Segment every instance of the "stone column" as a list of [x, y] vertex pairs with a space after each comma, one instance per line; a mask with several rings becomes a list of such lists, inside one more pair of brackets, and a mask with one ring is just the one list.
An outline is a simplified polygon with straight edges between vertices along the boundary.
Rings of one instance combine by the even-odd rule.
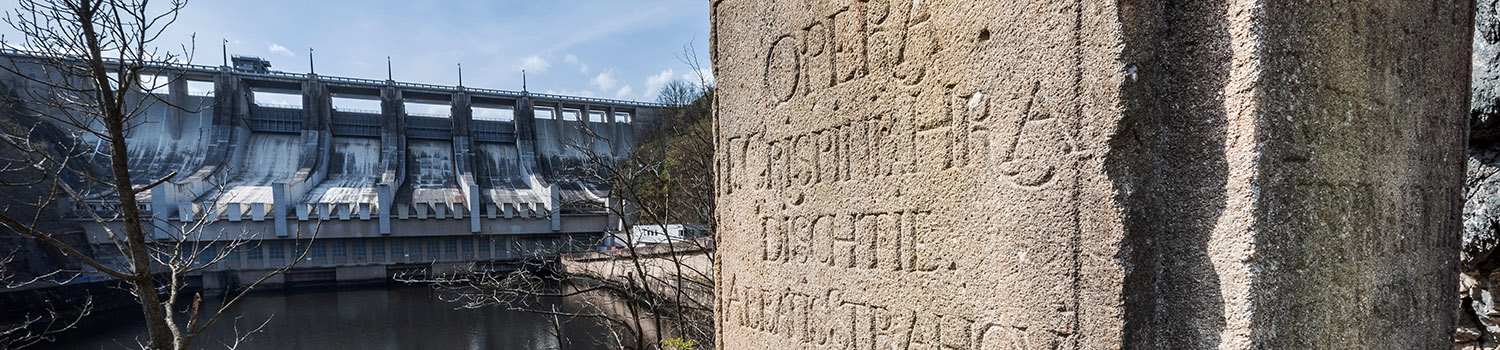
[[578, 125], [573, 131], [577, 137], [573, 142], [581, 149], [587, 149], [589, 153], [597, 153], [596, 140], [589, 136], [589, 132], [597, 133], [598, 129], [593, 125], [592, 118], [592, 106], [587, 104], [583, 104], [580, 109], [579, 121]]
[[[558, 148], [549, 150], [551, 154], [549, 158], [556, 159], [561, 159], [562, 155], [566, 155], [567, 145], [572, 141], [567, 136], [567, 130], [569, 127], [565, 118], [564, 105], [562, 101], [555, 102], [554, 118], [549, 121], [552, 126], [552, 131], [551, 135], [545, 135], [541, 137], [550, 137], [554, 140], [553, 144]], [[561, 169], [549, 169], [554, 172]], [[555, 168], [559, 164], [553, 164]]]
[[[316, 75], [309, 74], [307, 80], [302, 81], [302, 103], [303, 119], [300, 134], [300, 151], [297, 174], [287, 181], [289, 197], [298, 200], [325, 178], [332, 147], [331, 133], [332, 115], [332, 96], [326, 84], [320, 81]], [[293, 203], [299, 206], [306, 203]]]
[[185, 77], [180, 73], [173, 72], [166, 75], [169, 81], [168, 90], [168, 100], [170, 103], [167, 107], [168, 111], [164, 123], [164, 131], [170, 136], [172, 140], [178, 140], [181, 136], [181, 123], [186, 114], [189, 114], [186, 108], [194, 108], [197, 106], [188, 106], [188, 83]]
[[248, 130], [243, 120], [253, 102], [253, 98], [242, 81], [232, 73], [220, 72], [214, 76], [213, 116], [209, 126], [210, 131], [205, 135], [210, 139], [206, 140], [209, 149], [203, 162], [207, 166], [223, 166], [232, 161], [239, 160], [234, 156], [238, 151], [237, 143], [242, 143], [244, 138], [248, 136]]
[[302, 109], [304, 113], [302, 127], [305, 135], [307, 131], [318, 132], [327, 132], [331, 127], [332, 97], [326, 85], [318, 80], [316, 75], [309, 75], [309, 79], [302, 81]]
[[537, 124], [534, 101], [528, 94], [523, 93], [522, 97], [517, 99], [516, 104], [515, 122], [517, 139], [517, 147], [520, 158], [518, 162], [524, 172], [521, 176], [527, 176], [538, 173], [541, 168], [539, 156], [540, 152], [537, 140]]
[[[295, 204], [288, 196], [285, 183], [273, 183], [271, 188], [273, 201], [272, 205], [273, 223], [276, 237], [286, 237], [289, 235], [288, 222], [288, 214], [290, 207]], [[298, 218], [304, 220], [306, 218]]]
[[380, 163], [381, 179], [377, 185], [379, 230], [382, 235], [391, 234], [391, 217], [394, 204], [394, 196], [404, 180], [405, 176], [406, 140], [404, 101], [401, 91], [393, 86], [388, 86], [381, 89], [381, 130], [382, 151]]
[[235, 113], [239, 106], [236, 104], [243, 94], [241, 81], [233, 74], [226, 72], [222, 72], [215, 75], [214, 86], [215, 90], [214, 95], [213, 119], [211, 123], [215, 126], [228, 125], [232, 122], [238, 122], [240, 118]]
[[620, 146], [621, 134], [619, 126], [621, 124], [616, 119], [616, 110], [615, 106], [609, 106], [606, 111], [605, 121], [607, 126], [605, 135], [608, 139], [608, 146], [613, 157], [621, 158], [622, 151]]
[[[480, 212], [483, 206], [479, 194], [480, 190], [476, 183], [474, 172], [473, 131], [473, 122], [472, 101], [470, 95], [464, 92], [453, 93], [450, 113], [453, 124], [453, 145], [455, 169], [460, 187], [466, 200], [464, 205], [468, 208], [471, 234], [480, 232]], [[455, 215], [459, 209], [454, 207]]]
[[1453, 347], [1457, 252], [1470, 60], [1471, 1], [1378, 0], [1351, 7], [1311, 3], [1051, 1], [724, 0], [712, 3], [718, 186], [717, 348], [722, 349], [801, 348], [812, 344], [969, 349], [1049, 348], [1296, 349], [1361, 348], [1440, 349]]
[[555, 181], [549, 187], [550, 197], [546, 209], [548, 212], [550, 219], [550, 227], [552, 231], [561, 231], [561, 207], [560, 190], [559, 186]]

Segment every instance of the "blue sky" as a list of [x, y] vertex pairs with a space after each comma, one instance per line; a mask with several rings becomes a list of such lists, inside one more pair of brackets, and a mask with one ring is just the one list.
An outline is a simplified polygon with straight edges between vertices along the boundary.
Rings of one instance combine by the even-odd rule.
[[[654, 101], [659, 87], [670, 79], [697, 78], [691, 67], [681, 61], [685, 45], [691, 45], [706, 71], [708, 67], [708, 0], [506, 0], [502, 1], [360, 0], [258, 0], [252, 1], [192, 0], [161, 43], [174, 50], [196, 33], [196, 64], [217, 65], [221, 64], [221, 38], [228, 40], [229, 53], [262, 57], [271, 61], [275, 70], [303, 73], [308, 71], [308, 47], [313, 47], [317, 74], [379, 79], [386, 78], [386, 56], [391, 57], [395, 80], [448, 85], [458, 84], [457, 64], [462, 62], [464, 86], [513, 90], [521, 90], [521, 69], [526, 69], [529, 91], [646, 101]], [[7, 12], [16, 8], [14, 0], [0, 0]], [[15, 35], [7, 25], [0, 32]]]

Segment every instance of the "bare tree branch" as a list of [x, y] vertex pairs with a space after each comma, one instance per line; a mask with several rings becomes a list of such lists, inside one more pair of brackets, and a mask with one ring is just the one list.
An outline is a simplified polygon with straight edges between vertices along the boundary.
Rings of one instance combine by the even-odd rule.
[[[195, 43], [176, 45], [180, 51], [158, 49], [157, 42], [187, 4], [184, 0], [20, 0], [3, 20], [21, 35], [0, 39], [0, 70], [19, 81], [0, 102], [0, 113], [15, 114], [15, 118], [0, 119], [0, 165], [0, 185], [23, 189], [36, 200], [19, 204], [0, 202], [0, 226], [103, 274], [129, 284], [143, 311], [147, 337], [139, 347], [150, 349], [184, 349], [219, 320], [249, 292], [277, 274], [285, 273], [308, 253], [304, 248], [297, 260], [247, 285], [212, 311], [202, 308], [202, 294], [185, 292], [186, 276], [208, 272], [258, 235], [245, 231], [212, 230], [222, 210], [216, 204], [223, 192], [222, 176], [206, 179], [219, 189], [199, 200], [211, 206], [201, 219], [176, 222], [155, 219], [147, 210], [144, 194], [179, 177], [177, 170], [161, 174], [135, 174], [131, 170], [129, 134], [150, 122], [146, 111], [164, 105], [171, 110], [198, 113], [205, 105], [187, 106], [163, 97], [158, 91], [183, 81], [180, 64], [191, 64]], [[73, 208], [99, 230], [120, 256], [116, 259], [98, 256], [82, 243], [70, 242], [71, 233], [48, 226], [60, 212], [70, 212]], [[234, 339], [228, 344], [241, 344], [248, 333]]]

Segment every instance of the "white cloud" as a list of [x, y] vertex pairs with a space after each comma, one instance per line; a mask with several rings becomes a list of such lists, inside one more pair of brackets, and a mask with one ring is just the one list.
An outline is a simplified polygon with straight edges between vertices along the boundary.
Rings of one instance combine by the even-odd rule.
[[295, 54], [287, 48], [281, 45], [274, 43], [270, 43], [268, 47], [268, 51], [272, 53], [279, 54], [287, 56], [295, 56]]
[[602, 90], [608, 91], [613, 89], [617, 85], [618, 81], [613, 76], [613, 71], [605, 71], [592, 78], [589, 82], [590, 85], [595, 86]]
[[532, 55], [522, 59], [519, 68], [532, 72], [545, 72], [550, 67], [550, 63], [546, 60], [536, 55]]
[[711, 69], [704, 68], [699, 70], [685, 73], [681, 76], [681, 79], [695, 85], [701, 82], [710, 85], [714, 85], [714, 78]]
[[629, 97], [629, 95], [633, 93], [633, 88], [629, 85], [625, 85], [619, 89], [615, 95], [615, 98], [620, 99], [624, 99]]
[[663, 87], [673, 79], [675, 75], [675, 71], [671, 69], [667, 69], [655, 75], [648, 77], [645, 84], [645, 89], [642, 96], [647, 99], [651, 99], [655, 97]]
[[589, 72], [590, 68], [588, 64], [581, 62], [577, 56], [573, 54], [566, 54], [564, 57], [563, 62], [567, 64], [574, 65], [578, 66], [578, 71], [585, 74]]

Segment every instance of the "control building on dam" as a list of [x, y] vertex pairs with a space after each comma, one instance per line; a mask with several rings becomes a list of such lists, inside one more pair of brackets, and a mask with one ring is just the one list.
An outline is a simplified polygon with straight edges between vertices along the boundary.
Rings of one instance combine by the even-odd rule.
[[[205, 227], [185, 239], [207, 241], [244, 235], [252, 241], [226, 255], [205, 283], [235, 283], [287, 265], [305, 248], [306, 258], [282, 282], [377, 279], [402, 271], [450, 268], [460, 263], [510, 261], [536, 254], [552, 254], [568, 242], [593, 242], [620, 224], [610, 210], [609, 186], [600, 179], [593, 160], [625, 158], [635, 144], [637, 122], [654, 120], [659, 104], [498, 90], [287, 73], [270, 70], [267, 60], [236, 56], [232, 66], [175, 65], [159, 69], [168, 86], [151, 92], [133, 91], [139, 101], [164, 101], [145, 106], [141, 121], [127, 134], [132, 182], [142, 186], [175, 173], [169, 180], [138, 196], [143, 215], [149, 215], [156, 239], [181, 239], [184, 227]], [[92, 217], [114, 217], [117, 200], [101, 194], [68, 204], [66, 217], [80, 222], [97, 255], [117, 252], [104, 226], [123, 226], [119, 219], [99, 224]], [[2, 78], [13, 87], [29, 84], [14, 75]], [[273, 104], [256, 96], [279, 96], [283, 103]], [[9, 53], [10, 60], [25, 62], [17, 53]]]

